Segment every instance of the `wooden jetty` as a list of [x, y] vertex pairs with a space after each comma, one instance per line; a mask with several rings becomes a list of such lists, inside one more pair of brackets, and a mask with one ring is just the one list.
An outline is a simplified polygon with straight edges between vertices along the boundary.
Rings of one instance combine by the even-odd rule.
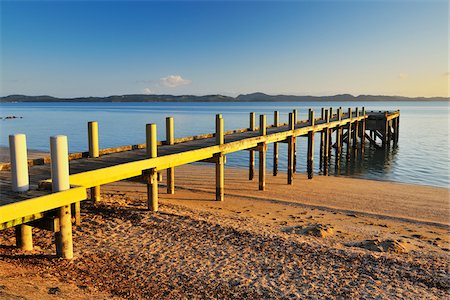
[[[347, 148], [347, 160], [353, 152], [364, 151], [366, 140], [373, 146], [379, 148], [386, 148], [398, 142], [400, 111], [366, 112], [364, 108], [349, 109], [344, 113], [343, 108], [322, 108], [320, 117], [316, 117], [314, 111], [310, 109], [308, 120], [297, 120], [297, 110], [289, 113], [288, 123], [279, 124], [279, 112], [274, 111], [274, 124], [266, 125], [266, 115], [260, 115], [258, 128], [256, 124], [256, 114], [250, 113], [250, 127], [224, 132], [224, 120], [221, 114], [216, 115], [215, 124], [216, 128], [215, 133], [176, 139], [174, 137], [174, 120], [170, 117], [166, 119], [166, 139], [158, 142], [156, 124], [146, 124], [146, 143], [142, 144], [105, 149], [98, 149], [98, 125], [95, 121], [88, 124], [89, 140], [89, 151], [81, 153], [67, 154], [67, 138], [63, 136], [51, 137], [51, 157], [26, 161], [26, 155], [22, 158], [18, 146], [20, 139], [14, 145], [14, 136], [10, 136], [11, 163], [0, 164], [0, 229], [15, 227], [17, 246], [25, 250], [31, 250], [33, 246], [31, 228], [35, 227], [53, 231], [55, 235], [56, 252], [58, 256], [69, 259], [73, 257], [72, 242], [72, 225], [80, 225], [80, 200], [100, 201], [100, 185], [140, 176], [148, 185], [148, 209], [154, 212], [158, 211], [158, 184], [160, 171], [167, 170], [167, 193], [171, 194], [175, 192], [175, 167], [194, 162], [207, 162], [214, 163], [216, 168], [216, 201], [224, 201], [224, 170], [227, 154], [244, 150], [249, 151], [249, 180], [253, 179], [255, 175], [254, 153], [258, 151], [259, 159], [258, 174], [259, 190], [265, 191], [267, 145], [273, 144], [273, 176], [278, 175], [278, 143], [288, 143], [287, 167], [287, 184], [293, 184], [294, 176], [296, 172], [296, 139], [301, 136], [307, 137], [308, 142], [306, 162], [308, 179], [312, 179], [314, 174], [314, 134], [320, 134], [320, 163], [321, 174], [328, 175], [333, 148], [335, 152], [335, 165], [339, 164], [345, 143]], [[26, 188], [18, 187], [18, 180], [26, 180]]]

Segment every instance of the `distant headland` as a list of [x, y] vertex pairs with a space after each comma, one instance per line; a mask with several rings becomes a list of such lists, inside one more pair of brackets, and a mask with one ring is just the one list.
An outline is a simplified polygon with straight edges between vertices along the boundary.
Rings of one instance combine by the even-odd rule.
[[449, 97], [412, 97], [394, 96], [372, 95], [362, 95], [354, 96], [350, 94], [341, 94], [330, 96], [308, 96], [286, 95], [269, 95], [259, 92], [239, 95], [237, 97], [233, 97], [216, 94], [217, 95], [205, 95], [201, 96], [191, 95], [159, 95], [153, 94], [149, 95], [143, 94], [116, 95], [104, 97], [87, 97], [65, 98], [59, 98], [45, 95], [41, 96], [11, 95], [0, 98], [0, 102], [4, 103], [9, 102], [306, 102], [317, 101], [330, 102], [334, 101], [338, 102], [347, 101], [434, 101], [449, 101]]

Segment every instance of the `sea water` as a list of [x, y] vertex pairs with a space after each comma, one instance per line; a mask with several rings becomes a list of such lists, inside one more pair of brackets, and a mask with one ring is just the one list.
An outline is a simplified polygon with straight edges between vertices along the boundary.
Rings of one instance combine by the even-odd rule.
[[[145, 143], [145, 123], [157, 123], [159, 140], [165, 140], [165, 117], [174, 116], [176, 138], [214, 132], [216, 112], [223, 115], [226, 130], [249, 127], [249, 112], [267, 115], [267, 124], [272, 124], [274, 110], [280, 111], [280, 122], [287, 122], [289, 112], [298, 109], [299, 119], [307, 119], [308, 108], [312, 108], [319, 118], [321, 107], [336, 109], [341, 106], [346, 113], [348, 107], [365, 107], [367, 111], [401, 110], [399, 144], [388, 151], [375, 149], [367, 143], [363, 159], [352, 159], [347, 162], [345, 158], [345, 147], [340, 169], [335, 171], [332, 160], [332, 173], [362, 178], [375, 179], [444, 187], [450, 187], [449, 169], [450, 165], [449, 152], [449, 121], [450, 111], [448, 102], [288, 102], [266, 103], [262, 102], [226, 103], [48, 103], [0, 103], [0, 146], [8, 147], [8, 135], [16, 133], [26, 133], [28, 148], [49, 152], [49, 137], [59, 134], [68, 135], [70, 152], [87, 151], [87, 121], [95, 121], [99, 122], [99, 138], [100, 148], [104, 148], [141, 143]], [[241, 151], [227, 155], [227, 166], [240, 167], [248, 167], [248, 151]], [[299, 172], [306, 172], [306, 151], [307, 139], [299, 137], [297, 149], [297, 168]], [[279, 143], [279, 170], [285, 172], [287, 163], [287, 144]], [[320, 134], [316, 134], [315, 172], [319, 172], [319, 142]], [[272, 145], [268, 145], [267, 164], [269, 175], [272, 165]], [[10, 119], [3, 118], [13, 115], [22, 118]]]

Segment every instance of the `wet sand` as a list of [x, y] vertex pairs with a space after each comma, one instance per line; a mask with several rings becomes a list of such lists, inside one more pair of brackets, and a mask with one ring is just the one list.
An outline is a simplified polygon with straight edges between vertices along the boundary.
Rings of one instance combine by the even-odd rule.
[[[125, 181], [102, 186], [102, 202], [94, 204], [86, 201], [82, 204], [82, 225], [74, 231], [75, 259], [69, 262], [53, 258], [52, 233], [34, 229], [35, 248], [31, 254], [15, 249], [13, 230], [3, 231], [0, 237], [0, 296], [7, 299], [34, 298], [33, 290], [47, 296], [53, 287], [60, 289], [50, 297], [67, 299], [112, 297], [141, 299], [218, 298], [292, 298], [366, 298], [371, 299], [420, 298], [440, 299], [449, 297], [449, 189], [338, 177], [315, 176], [314, 180], [307, 180], [303, 174], [297, 174], [292, 186], [287, 186], [285, 173], [274, 178], [268, 173], [265, 192], [258, 191], [257, 179], [249, 182], [246, 170], [226, 168], [225, 202], [214, 202], [214, 168], [209, 165], [190, 165], [176, 168], [176, 191], [174, 195], [166, 195], [164, 181], [160, 185], [160, 213], [146, 212], [146, 185], [135, 181]], [[30, 288], [18, 288], [22, 283]]]

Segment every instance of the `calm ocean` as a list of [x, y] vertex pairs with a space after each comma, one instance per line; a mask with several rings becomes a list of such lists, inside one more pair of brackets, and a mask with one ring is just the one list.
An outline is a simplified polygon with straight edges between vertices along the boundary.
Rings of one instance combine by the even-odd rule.
[[[353, 160], [347, 163], [343, 159], [339, 173], [349, 176], [380, 180], [385, 180], [445, 187], [450, 187], [449, 170], [450, 165], [449, 128], [449, 102], [367, 102], [363, 103], [341, 102], [282, 103], [3, 103], [0, 107], [0, 118], [12, 115], [24, 117], [20, 119], [0, 120], [0, 146], [8, 146], [8, 135], [15, 133], [26, 133], [28, 148], [45, 151], [49, 151], [49, 136], [63, 134], [68, 136], [70, 152], [87, 151], [87, 121], [99, 121], [100, 148], [141, 143], [145, 143], [145, 123], [156, 123], [158, 127], [159, 140], [164, 140], [165, 117], [173, 116], [175, 120], [175, 137], [181, 137], [214, 132], [215, 113], [223, 113], [226, 130], [248, 127], [249, 113], [253, 111], [259, 114], [267, 114], [267, 124], [273, 123], [273, 110], [279, 110], [281, 122], [287, 122], [287, 114], [294, 109], [299, 110], [299, 119], [307, 119], [307, 108], [313, 108], [320, 117], [320, 107], [343, 107], [345, 112], [348, 107], [365, 106], [366, 110], [401, 110], [400, 126], [400, 137], [398, 146], [388, 152], [366, 148], [364, 160]], [[248, 162], [248, 152], [242, 151], [228, 156], [227, 166], [246, 167]], [[306, 140], [300, 137], [297, 151], [298, 155], [297, 161], [299, 172], [306, 171]], [[285, 171], [287, 149], [285, 144], [280, 144], [280, 169]], [[271, 146], [268, 146], [267, 166], [271, 168]], [[316, 159], [316, 169], [318, 169], [318, 159]]]

